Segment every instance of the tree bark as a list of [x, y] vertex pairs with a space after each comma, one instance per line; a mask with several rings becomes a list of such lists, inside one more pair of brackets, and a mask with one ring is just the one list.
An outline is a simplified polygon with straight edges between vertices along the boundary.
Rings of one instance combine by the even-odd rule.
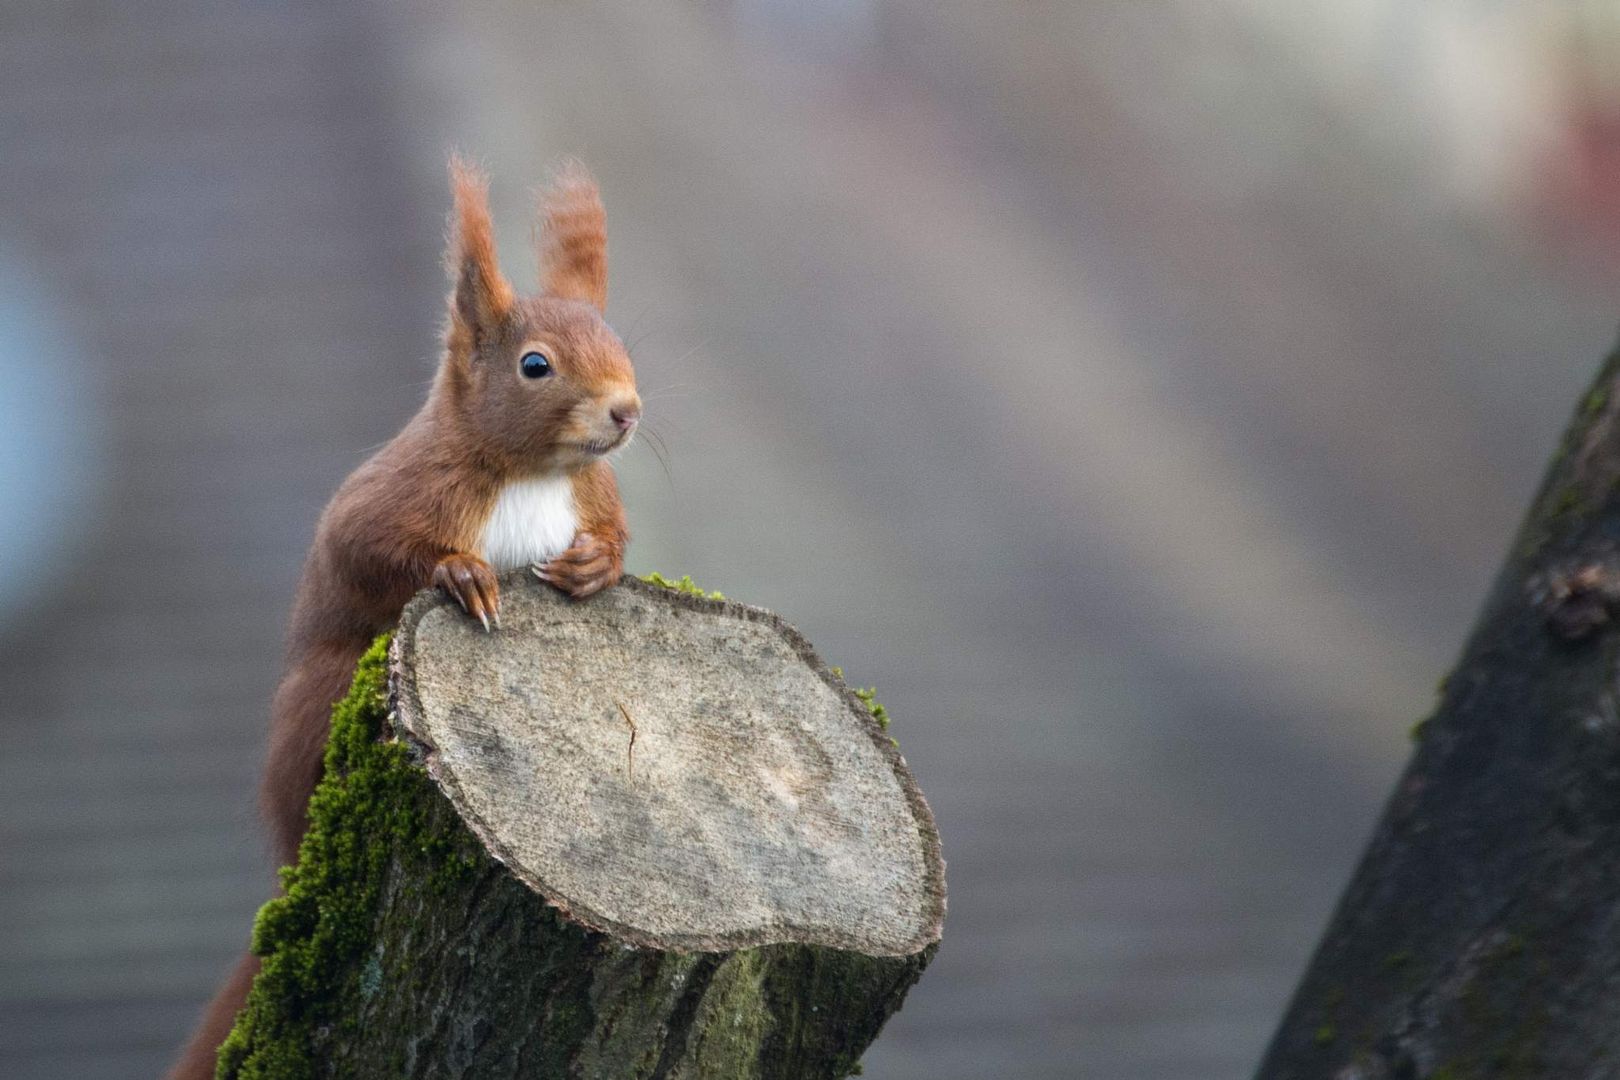
[[1616, 683], [1620, 602], [1620, 353], [1612, 354], [1579, 408], [1456, 669], [1442, 684], [1437, 710], [1413, 730], [1418, 746], [1259, 1069], [1260, 1080], [1620, 1076], [1620, 683]]
[[335, 710], [325, 770], [297, 865], [284, 871], [285, 893], [260, 912], [253, 945], [264, 966], [220, 1060], [221, 1077], [709, 1078], [846, 1077], [936, 950], [944, 911], [943, 865], [932, 817], [869, 698], [850, 691], [791, 628], [767, 612], [630, 580], [585, 604], [570, 604], [523, 572], [503, 578], [503, 629], [488, 635], [437, 596], [423, 593], [407, 608], [397, 632], [362, 659], [351, 694]]

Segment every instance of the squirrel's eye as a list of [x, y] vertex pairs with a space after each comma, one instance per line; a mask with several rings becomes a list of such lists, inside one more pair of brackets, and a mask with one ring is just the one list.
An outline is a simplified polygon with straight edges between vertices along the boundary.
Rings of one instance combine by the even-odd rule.
[[520, 364], [520, 369], [523, 375], [528, 378], [540, 378], [551, 374], [551, 365], [547, 357], [538, 352], [528, 352], [521, 357]]

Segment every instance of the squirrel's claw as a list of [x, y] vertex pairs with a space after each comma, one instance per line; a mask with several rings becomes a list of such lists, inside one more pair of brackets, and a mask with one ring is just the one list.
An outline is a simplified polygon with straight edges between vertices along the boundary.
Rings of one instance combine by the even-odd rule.
[[493, 569], [483, 560], [474, 555], [459, 553], [444, 557], [436, 566], [433, 575], [433, 585], [457, 601], [466, 613], [478, 620], [486, 632], [490, 632], [492, 617], [495, 627], [499, 628], [499, 588]]
[[539, 579], [552, 585], [575, 599], [584, 599], [616, 583], [622, 575], [622, 553], [589, 532], [580, 532], [572, 546], [542, 566], [534, 567], [534, 572]]

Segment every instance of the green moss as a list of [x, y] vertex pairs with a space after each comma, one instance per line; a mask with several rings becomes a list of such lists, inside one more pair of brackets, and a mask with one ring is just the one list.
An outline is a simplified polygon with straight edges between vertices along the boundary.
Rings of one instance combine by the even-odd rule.
[[479, 864], [469, 834], [424, 829], [418, 794], [428, 782], [400, 743], [378, 741], [386, 716], [388, 634], [382, 636], [361, 659], [348, 695], [334, 707], [323, 778], [310, 801], [308, 831], [301, 844], [297, 865], [281, 870], [284, 894], [263, 906], [254, 925], [252, 948], [263, 964], [247, 1004], [220, 1052], [217, 1076], [250, 1080], [293, 1080], [313, 1074], [316, 1034], [354, 1013], [349, 1003], [376, 993], [382, 970], [372, 950], [372, 929], [390, 859], [399, 845], [413, 846], [438, 869], [428, 879], [430, 889], [452, 888]]
[[1382, 963], [1387, 970], [1400, 970], [1410, 965], [1413, 959], [1413, 955], [1410, 950], [1401, 950], [1387, 955]]
[[640, 578], [647, 583], [671, 589], [701, 598], [719, 601], [726, 599], [721, 592], [707, 592], [695, 584], [689, 575], [684, 575], [678, 580], [669, 579], [655, 571]]
[[890, 718], [886, 708], [875, 700], [876, 688], [853, 688], [853, 692], [866, 706], [873, 717], [882, 729], [887, 731], [890, 723]]
[[1587, 417], [1591, 417], [1603, 409], [1608, 400], [1608, 392], [1606, 386], [1600, 385], [1593, 388], [1588, 394], [1584, 401], [1583, 412]]
[[1414, 743], [1420, 743], [1423, 738], [1433, 717], [1426, 717], [1414, 723], [1410, 728], [1408, 733], [1410, 741]]
[[765, 953], [758, 949], [735, 952], [715, 967], [692, 1029], [697, 1038], [688, 1051], [696, 1075], [701, 1077], [748, 1076], [763, 1044], [776, 1023], [763, 985], [771, 969]]
[[1316, 1029], [1313, 1035], [1313, 1039], [1316, 1045], [1324, 1047], [1332, 1044], [1337, 1039], [1337, 1030], [1332, 1024], [1323, 1024]]

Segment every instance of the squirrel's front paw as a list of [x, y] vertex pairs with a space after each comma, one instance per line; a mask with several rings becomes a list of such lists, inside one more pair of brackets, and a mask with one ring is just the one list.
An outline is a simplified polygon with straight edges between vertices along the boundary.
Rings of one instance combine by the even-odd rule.
[[582, 532], [575, 537], [573, 546], [558, 555], [543, 566], [533, 568], [536, 576], [560, 589], [576, 599], [582, 599], [618, 582], [622, 574], [622, 549], [588, 532]]
[[455, 599], [468, 614], [478, 619], [486, 631], [490, 631], [492, 620], [495, 627], [499, 628], [499, 589], [496, 576], [491, 566], [481, 558], [471, 554], [457, 553], [442, 558], [435, 567], [432, 580], [433, 585]]

